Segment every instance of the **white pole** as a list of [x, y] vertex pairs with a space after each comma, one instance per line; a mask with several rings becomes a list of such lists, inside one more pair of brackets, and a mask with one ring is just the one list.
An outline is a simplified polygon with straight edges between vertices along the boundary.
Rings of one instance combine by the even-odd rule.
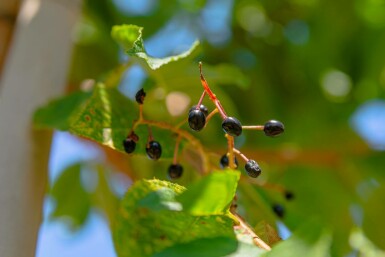
[[35, 109], [50, 99], [63, 93], [66, 85], [66, 77], [71, 54], [71, 34], [80, 10], [80, 0], [24, 0], [18, 18], [17, 25], [8, 57], [4, 67], [2, 81], [0, 81], [0, 257], [23, 257], [34, 256], [38, 230], [42, 219], [42, 211], [43, 197], [46, 190], [47, 172], [50, 143], [50, 133], [43, 131], [33, 131], [31, 125], [31, 118]]

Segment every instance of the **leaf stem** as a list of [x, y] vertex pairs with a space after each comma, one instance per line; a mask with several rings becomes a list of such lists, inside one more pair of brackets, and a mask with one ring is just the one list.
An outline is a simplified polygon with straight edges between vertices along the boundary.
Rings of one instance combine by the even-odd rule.
[[232, 214], [235, 216], [239, 223], [240, 227], [244, 229], [253, 239], [253, 243], [257, 246], [265, 250], [270, 251], [271, 249], [271, 247], [258, 236], [253, 230], [244, 220], [239, 214], [235, 213]]

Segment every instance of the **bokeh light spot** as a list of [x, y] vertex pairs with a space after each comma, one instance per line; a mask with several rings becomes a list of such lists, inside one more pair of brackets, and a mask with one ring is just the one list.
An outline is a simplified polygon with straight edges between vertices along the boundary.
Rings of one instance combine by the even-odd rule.
[[291, 20], [286, 26], [284, 30], [284, 33], [286, 37], [292, 44], [297, 45], [303, 45], [307, 43], [309, 39], [309, 29], [308, 25], [304, 21], [298, 20]]
[[262, 7], [255, 5], [246, 5], [238, 9], [236, 16], [236, 18], [239, 24], [242, 28], [250, 33], [255, 36], [264, 36], [268, 35], [271, 30], [271, 25], [268, 20]]
[[385, 149], [385, 100], [371, 100], [360, 106], [354, 113], [351, 120], [352, 126], [355, 131], [368, 143], [371, 148], [384, 151]]
[[324, 92], [327, 97], [331, 100], [339, 101], [344, 100], [351, 90], [352, 84], [350, 77], [346, 74], [338, 70], [330, 70], [323, 75], [321, 79], [321, 85]]
[[191, 100], [189, 96], [183, 92], [179, 92], [175, 91], [168, 94], [166, 98], [166, 104], [168, 112], [173, 116], [178, 116], [184, 113], [189, 105]]

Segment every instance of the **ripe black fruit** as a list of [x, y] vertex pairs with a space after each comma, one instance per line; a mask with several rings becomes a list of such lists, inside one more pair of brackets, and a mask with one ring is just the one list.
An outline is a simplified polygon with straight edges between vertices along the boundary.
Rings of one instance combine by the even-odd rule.
[[123, 143], [124, 149], [126, 153], [130, 153], [134, 152], [135, 148], [136, 148], [136, 144], [134, 140], [132, 138], [128, 137], [123, 141]]
[[272, 207], [272, 208], [274, 212], [278, 217], [283, 218], [285, 213], [285, 210], [283, 206], [279, 204], [274, 204]]
[[140, 104], [143, 104], [145, 96], [146, 96], [146, 94], [143, 89], [141, 89], [136, 93], [135, 97], [136, 101]]
[[183, 167], [179, 164], [171, 164], [168, 169], [168, 175], [170, 179], [176, 179], [181, 177], [183, 173]]
[[159, 159], [161, 155], [162, 151], [162, 149], [160, 143], [156, 141], [151, 141], [147, 144], [146, 149], [146, 151], [149, 158], [155, 160]]
[[[205, 105], [201, 104], [199, 110], [203, 112], [206, 117], [208, 116], [208, 109]], [[196, 110], [196, 105], [194, 105], [189, 111], [189, 113], [194, 110]]]
[[[229, 165], [229, 160], [227, 154], [225, 154], [221, 157], [220, 161], [220, 165], [222, 169], [228, 167]], [[234, 157], [234, 162], [237, 168], [238, 165], [238, 162], [235, 156]]]
[[285, 191], [284, 194], [284, 195], [287, 201], [288, 200], [289, 201], [293, 199], [294, 197], [294, 196], [293, 192], [289, 191]]
[[242, 131], [242, 126], [240, 122], [240, 121], [233, 117], [227, 117], [227, 118], [223, 120], [222, 125], [223, 130], [228, 134], [232, 136], [237, 136], [241, 135]]
[[256, 178], [257, 177], [261, 174], [261, 170], [258, 164], [255, 160], [248, 160], [246, 164], [245, 165], [245, 169], [250, 177]]
[[279, 121], [273, 120], [269, 120], [269, 121], [265, 123], [264, 127], [264, 131], [266, 136], [270, 136], [273, 137], [278, 135], [284, 132], [284, 125]]
[[196, 131], [198, 131], [202, 130], [205, 125], [206, 119], [204, 113], [200, 110], [195, 109], [189, 112], [188, 120], [190, 128]]

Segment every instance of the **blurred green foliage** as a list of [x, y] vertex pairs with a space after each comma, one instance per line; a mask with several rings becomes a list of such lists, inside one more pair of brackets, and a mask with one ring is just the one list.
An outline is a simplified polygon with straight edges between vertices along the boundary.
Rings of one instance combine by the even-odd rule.
[[[147, 75], [142, 85], [148, 94], [143, 112], [148, 119], [163, 120], [176, 124], [185, 119], [187, 110], [180, 115], [171, 116], [165, 102], [168, 94], [177, 91], [185, 93], [191, 100], [191, 105], [197, 102], [202, 91], [196, 62], [203, 61], [206, 79], [230, 115], [235, 116], [245, 124], [262, 124], [273, 117], [285, 123], [286, 132], [281, 137], [272, 139], [251, 131], [245, 131], [235, 144], [250, 157], [259, 161], [263, 169], [263, 175], [255, 181], [247, 178], [241, 179], [237, 194], [240, 212], [253, 227], [263, 220], [276, 227], [278, 219], [270, 207], [276, 203], [283, 205], [286, 213], [281, 220], [294, 234], [290, 239], [277, 245], [268, 256], [383, 256], [385, 247], [385, 220], [380, 216], [384, 213], [385, 179], [385, 155], [370, 148], [351, 128], [350, 121], [354, 111], [367, 101], [373, 99], [385, 99], [385, 6], [382, 1], [362, 0], [348, 1], [290, 0], [282, 1], [232, 0], [224, 25], [230, 32], [229, 36], [218, 43], [209, 40], [216, 35], [206, 28], [219, 20], [215, 12], [210, 13], [207, 8], [219, 1], [158, 1], [147, 14], [126, 13], [109, 0], [97, 1], [85, 0], [82, 19], [77, 26], [69, 83], [74, 90], [86, 78], [107, 83], [104, 89], [113, 111], [104, 116], [106, 104], [97, 94], [104, 87], [96, 86], [93, 93], [77, 93], [38, 111], [35, 117], [36, 124], [45, 127], [68, 130], [68, 117], [80, 113], [78, 107], [87, 110], [86, 104], [98, 109], [98, 118], [110, 116], [112, 124], [87, 126], [80, 131], [71, 129], [74, 133], [103, 143], [100, 127], [123, 130], [113, 137], [116, 148], [122, 150], [120, 142], [128, 131], [132, 121], [137, 118], [137, 106], [120, 93], [122, 83], [133, 83], [121, 80], [126, 71], [139, 64]], [[192, 46], [193, 51], [186, 57], [153, 70], [138, 53], [153, 55], [146, 52], [146, 41], [157, 37], [166, 25], [174, 21], [200, 39], [201, 44]], [[166, 159], [154, 164], [140, 157], [124, 158], [131, 166], [135, 178], [149, 178], [153, 176], [165, 179], [165, 171], [172, 155], [175, 139], [165, 131], [154, 132], [165, 150]], [[126, 63], [123, 51], [111, 38], [111, 27], [124, 23], [134, 24], [144, 28], [139, 50]], [[209, 149], [213, 150], [212, 164], [218, 165], [219, 158], [226, 150], [226, 144], [218, 117], [214, 117], [202, 133], [193, 133]], [[186, 144], [181, 159], [186, 169], [180, 184], [187, 185], [198, 178], [199, 165], [193, 151]], [[294, 199], [286, 201], [282, 189], [293, 191]], [[168, 30], [169, 44], [178, 30]], [[206, 99], [203, 103], [212, 109], [213, 105]], [[54, 114], [62, 110], [62, 120]], [[173, 56], [181, 51], [166, 53]], [[142, 144], [138, 151], [144, 153]]]

